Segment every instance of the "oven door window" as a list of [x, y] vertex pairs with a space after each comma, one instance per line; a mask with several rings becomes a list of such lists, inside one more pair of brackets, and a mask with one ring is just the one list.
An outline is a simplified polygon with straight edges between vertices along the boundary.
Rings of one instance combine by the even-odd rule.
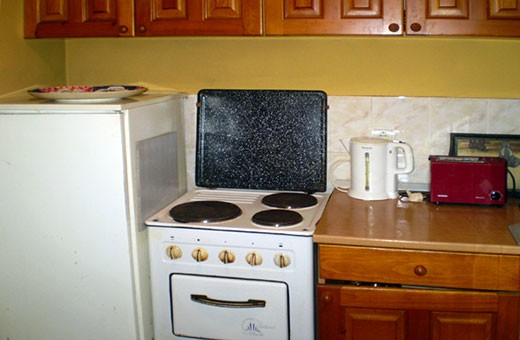
[[173, 333], [177, 336], [218, 339], [239, 339], [256, 338], [281, 340], [290, 338], [288, 300], [288, 286], [282, 282], [224, 278], [195, 275], [171, 274], [171, 294], [173, 329]]

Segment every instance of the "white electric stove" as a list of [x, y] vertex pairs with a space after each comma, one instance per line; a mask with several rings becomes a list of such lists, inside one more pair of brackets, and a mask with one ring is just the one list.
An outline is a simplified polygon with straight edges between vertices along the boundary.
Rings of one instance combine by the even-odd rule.
[[285, 339], [310, 340], [315, 338], [314, 317], [315, 283], [312, 236], [329, 197], [326, 191], [326, 113], [327, 107], [326, 94], [320, 91], [263, 90], [199, 90], [197, 104], [197, 125], [195, 171], [195, 184], [199, 189], [188, 192], [147, 220], [149, 243], [155, 340], [187, 339]]
[[[265, 339], [314, 339], [314, 276], [312, 235], [328, 200], [330, 193], [316, 193], [312, 194], [247, 190], [216, 190], [200, 189], [189, 192], [147, 220], [151, 262], [155, 340], [196, 338], [205, 339], [249, 339], [261, 337]], [[213, 222], [198, 214], [202, 211], [218, 220]], [[234, 216], [226, 220], [219, 220], [229, 213]], [[254, 221], [259, 213], [260, 221]], [[281, 216], [280, 222], [275, 221]]]

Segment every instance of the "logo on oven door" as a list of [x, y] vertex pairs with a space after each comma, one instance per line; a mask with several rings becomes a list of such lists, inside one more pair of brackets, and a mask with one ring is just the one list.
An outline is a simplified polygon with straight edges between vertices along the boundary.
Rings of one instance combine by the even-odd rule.
[[243, 320], [242, 326], [243, 334], [251, 336], [265, 336], [261, 329], [273, 328], [262, 324], [259, 320], [251, 318], [250, 318]]

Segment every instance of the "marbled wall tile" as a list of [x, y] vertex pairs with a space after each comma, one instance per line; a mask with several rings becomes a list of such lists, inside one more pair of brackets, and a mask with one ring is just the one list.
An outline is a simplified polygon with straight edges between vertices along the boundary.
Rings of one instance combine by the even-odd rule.
[[428, 135], [429, 123], [429, 104], [430, 98], [424, 98], [418, 97], [414, 98], [406, 97], [372, 97], [372, 106], [370, 119], [371, 121], [371, 128], [388, 128], [400, 131], [397, 139], [408, 140], [419, 133], [423, 136], [419, 140], [424, 140], [424, 135]]
[[328, 98], [329, 111], [328, 109], [328, 152], [347, 152], [339, 140], [344, 139], [348, 140], [354, 137], [368, 135], [370, 132], [370, 123], [369, 119], [371, 102], [370, 97], [338, 97], [332, 96]]
[[489, 126], [487, 132], [494, 134], [520, 134], [520, 99], [504, 100], [490, 99], [488, 104]]
[[485, 132], [487, 128], [487, 99], [443, 98], [431, 98], [431, 134], [430, 138], [431, 144], [430, 150], [431, 154], [442, 155], [448, 155], [450, 144], [450, 133], [455, 132]]
[[395, 138], [404, 141], [410, 145], [414, 153], [414, 160], [415, 168], [413, 172], [407, 175], [403, 175], [399, 176], [402, 181], [416, 182], [425, 180], [421, 170], [428, 166], [430, 125], [430, 98], [414, 97], [373, 97], [372, 102], [372, 110], [371, 114], [372, 128], [378, 128], [393, 129], [400, 132]]
[[430, 114], [429, 109], [429, 98], [386, 97], [374, 97], [372, 100], [371, 123], [371, 129], [380, 128], [391, 129], [399, 131], [396, 139], [405, 141], [411, 145], [414, 149], [423, 148], [428, 145], [429, 127]]

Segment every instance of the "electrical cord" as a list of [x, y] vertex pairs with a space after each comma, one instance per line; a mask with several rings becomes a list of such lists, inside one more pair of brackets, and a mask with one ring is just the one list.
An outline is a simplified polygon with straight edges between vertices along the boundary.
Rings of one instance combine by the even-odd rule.
[[426, 201], [429, 201], [429, 193], [425, 192], [410, 192], [409, 190], [405, 190], [407, 191], [400, 192], [398, 197], [399, 201], [404, 202], [411, 203], [409, 202], [418, 203]]
[[410, 191], [407, 187], [407, 183], [402, 181], [398, 179], [398, 183], [400, 183], [403, 188], [403, 190], [399, 192], [399, 198], [398, 196], [399, 201], [406, 202], [410, 202], [419, 203], [429, 199], [429, 193], [418, 192], [414, 192]]
[[507, 172], [510, 176], [512, 181], [512, 187], [513, 185], [511, 192], [511, 196], [514, 198], [520, 198], [520, 192], [517, 192], [516, 187], [516, 183], [515, 178], [512, 172], [508, 169], [507, 168]]

